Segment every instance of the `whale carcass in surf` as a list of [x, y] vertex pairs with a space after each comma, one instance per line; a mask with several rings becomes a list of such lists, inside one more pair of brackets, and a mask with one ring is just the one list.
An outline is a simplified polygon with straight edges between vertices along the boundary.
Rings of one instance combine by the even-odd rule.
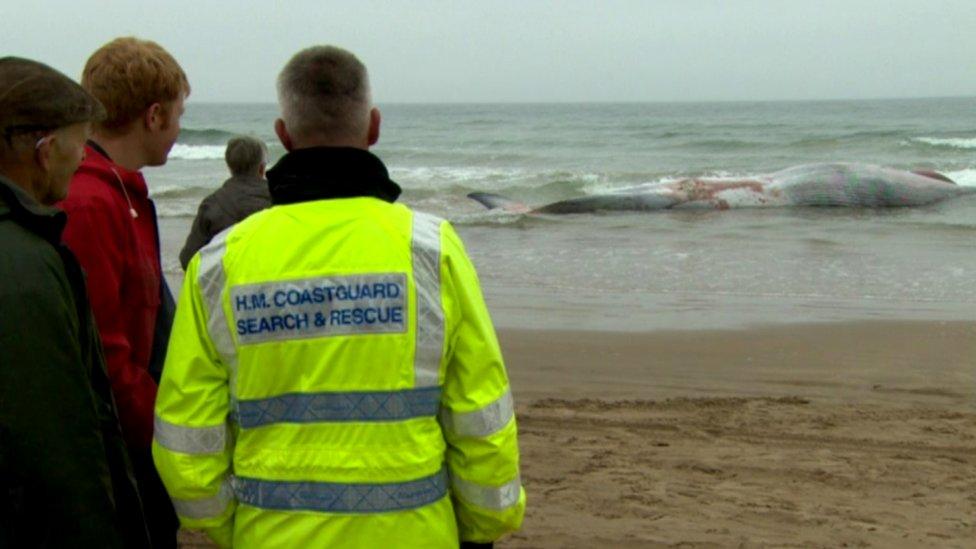
[[489, 193], [469, 193], [469, 197], [492, 209], [498, 208], [514, 213], [570, 214], [603, 211], [651, 211], [671, 209], [712, 209], [721, 210], [733, 208], [805, 206], [818, 207], [859, 207], [868, 208], [921, 206], [976, 192], [976, 187], [958, 186], [943, 174], [925, 171], [911, 172], [874, 165], [853, 163], [824, 163], [798, 166], [746, 179], [706, 178], [685, 179], [673, 182], [627, 188], [612, 192], [569, 199], [533, 208], [498, 195]]

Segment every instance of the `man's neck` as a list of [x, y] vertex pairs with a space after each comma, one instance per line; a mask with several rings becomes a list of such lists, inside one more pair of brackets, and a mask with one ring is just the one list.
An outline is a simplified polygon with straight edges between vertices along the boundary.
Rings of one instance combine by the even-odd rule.
[[132, 171], [138, 171], [148, 164], [145, 159], [145, 154], [138, 139], [134, 139], [132, 134], [123, 134], [113, 135], [101, 133], [97, 133], [90, 138], [94, 142], [107, 154], [114, 163]]

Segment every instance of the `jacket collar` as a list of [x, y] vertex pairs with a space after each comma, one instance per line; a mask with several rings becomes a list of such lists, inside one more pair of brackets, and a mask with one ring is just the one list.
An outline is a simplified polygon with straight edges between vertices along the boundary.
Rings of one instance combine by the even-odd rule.
[[291, 151], [283, 157], [266, 173], [273, 204], [277, 205], [325, 199], [362, 197], [373, 197], [393, 203], [401, 193], [400, 187], [390, 179], [386, 167], [378, 157], [365, 150], [346, 147], [314, 147]]
[[54, 244], [60, 243], [62, 232], [66, 223], [66, 215], [62, 210], [40, 204], [23, 189], [8, 179], [0, 175], [0, 218], [9, 214], [15, 221]]
[[86, 147], [86, 156], [79, 168], [78, 173], [94, 173], [99, 179], [110, 182], [111, 186], [117, 188], [116, 181], [120, 181], [124, 185], [128, 195], [134, 198], [148, 199], [148, 188], [141, 172], [127, 169], [115, 163], [103, 148], [94, 141], [89, 140]]

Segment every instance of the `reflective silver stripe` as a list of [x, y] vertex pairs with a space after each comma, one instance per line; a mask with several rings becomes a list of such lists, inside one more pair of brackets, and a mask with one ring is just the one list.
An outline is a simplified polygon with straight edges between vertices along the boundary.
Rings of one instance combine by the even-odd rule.
[[188, 427], [172, 424], [156, 416], [154, 422], [154, 439], [162, 446], [173, 451], [188, 454], [209, 454], [222, 452], [226, 446], [227, 436], [227, 428], [226, 424], [209, 427]]
[[439, 407], [441, 390], [438, 386], [418, 389], [394, 391], [313, 393], [292, 393], [264, 399], [238, 401], [238, 423], [243, 428], [251, 428], [277, 423], [346, 422], [388, 421], [405, 420], [422, 416], [436, 417]]
[[508, 424], [514, 414], [512, 394], [508, 389], [502, 396], [490, 404], [478, 410], [462, 413], [454, 413], [445, 408], [441, 410], [440, 421], [446, 432], [462, 437], [486, 437], [500, 430]]
[[237, 477], [236, 482], [237, 497], [241, 503], [264, 509], [287, 510], [302, 510], [341, 513], [375, 513], [414, 509], [434, 503], [447, 495], [447, 475], [444, 469], [433, 475], [416, 480], [400, 483], [358, 483], [294, 482], [274, 481]]
[[517, 504], [520, 498], [521, 486], [519, 475], [513, 480], [499, 487], [487, 486], [471, 482], [451, 474], [451, 489], [461, 499], [468, 503], [484, 508], [497, 511], [503, 511]]
[[443, 349], [444, 329], [444, 315], [441, 302], [440, 275], [440, 231], [441, 219], [423, 212], [414, 212], [412, 234], [412, 264], [416, 296], [416, 341], [414, 369], [415, 377], [415, 387], [429, 387], [438, 385], [440, 362]]
[[205, 246], [200, 251], [200, 262], [198, 276], [198, 285], [208, 313], [207, 326], [208, 332], [217, 352], [229, 370], [230, 395], [233, 401], [236, 394], [237, 352], [223, 305], [223, 294], [226, 284], [226, 276], [223, 265], [223, 260], [226, 250], [226, 240], [233, 226], [219, 233]]
[[224, 513], [228, 506], [234, 498], [234, 491], [231, 479], [225, 479], [216, 495], [212, 497], [192, 500], [187, 499], [171, 498], [177, 514], [183, 517], [193, 519], [203, 519], [219, 517]]
[[210, 243], [200, 250], [200, 261], [198, 277], [199, 288], [208, 310], [208, 331], [218, 352], [224, 360], [237, 354], [224, 310], [222, 297], [226, 282], [226, 276], [223, 266], [223, 258], [226, 251], [226, 239], [230, 231], [230, 228], [215, 236]]

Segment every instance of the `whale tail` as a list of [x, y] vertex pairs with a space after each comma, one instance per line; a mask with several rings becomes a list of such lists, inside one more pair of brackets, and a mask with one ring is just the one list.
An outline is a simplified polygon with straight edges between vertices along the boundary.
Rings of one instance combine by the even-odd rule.
[[511, 213], [526, 213], [531, 212], [532, 208], [521, 202], [504, 197], [496, 194], [480, 192], [473, 192], [466, 195], [470, 198], [480, 203], [489, 209], [499, 209]]

